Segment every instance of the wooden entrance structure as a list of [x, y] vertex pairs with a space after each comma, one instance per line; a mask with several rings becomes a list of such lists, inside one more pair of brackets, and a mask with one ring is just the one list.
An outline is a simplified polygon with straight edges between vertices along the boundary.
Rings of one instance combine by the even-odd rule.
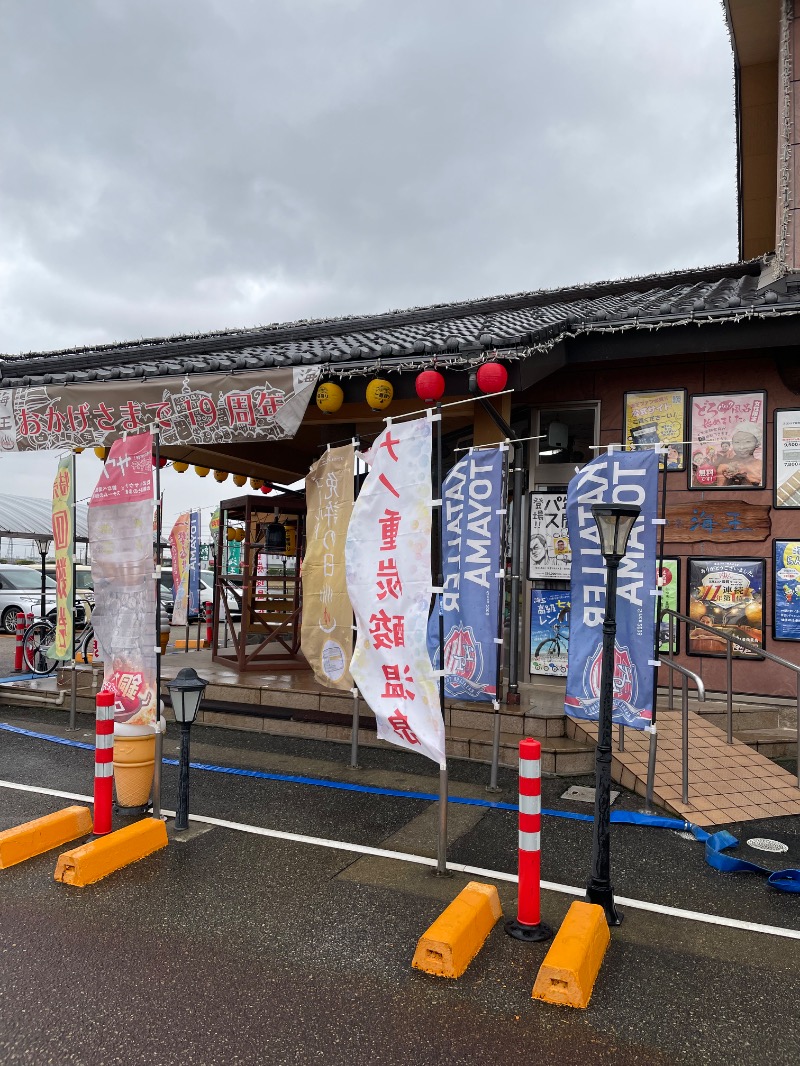
[[[302, 602], [300, 564], [304, 549], [306, 506], [304, 493], [290, 492], [273, 497], [248, 495], [221, 502], [216, 559], [212, 644], [212, 661], [232, 665], [240, 672], [259, 670], [276, 665], [286, 668], [305, 668], [307, 664], [300, 654]], [[268, 547], [268, 526], [276, 521], [285, 527], [287, 551], [282, 553]], [[241, 575], [228, 571], [228, 544], [242, 536], [243, 530]], [[228, 600], [231, 594], [241, 608], [241, 625], [237, 634]], [[225, 646], [220, 647], [219, 621], [224, 622]]]

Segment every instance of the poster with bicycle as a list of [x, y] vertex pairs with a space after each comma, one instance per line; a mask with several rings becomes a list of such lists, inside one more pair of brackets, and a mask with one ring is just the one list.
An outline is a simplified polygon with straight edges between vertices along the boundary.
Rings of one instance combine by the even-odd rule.
[[530, 492], [529, 551], [528, 576], [530, 580], [570, 580], [572, 558], [567, 527], [566, 508], [567, 497], [565, 492], [539, 491]]
[[531, 589], [530, 641], [530, 674], [554, 676], [567, 676], [570, 597], [569, 590], [555, 590]]

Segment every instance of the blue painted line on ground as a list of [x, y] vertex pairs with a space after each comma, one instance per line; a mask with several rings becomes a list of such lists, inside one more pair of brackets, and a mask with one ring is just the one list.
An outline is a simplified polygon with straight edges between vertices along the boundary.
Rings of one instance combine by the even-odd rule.
[[[396, 798], [404, 798], [434, 802], [438, 800], [438, 794], [405, 790], [389, 789], [298, 775], [279, 774], [262, 771], [191, 762], [190, 767], [195, 770], [257, 779], [296, 784]], [[611, 821], [617, 824], [628, 824], [685, 830], [689, 827], [689, 823], [678, 819], [625, 811], [611, 811]], [[36, 732], [0, 722], [0, 729], [17, 734], [81, 749], [94, 750], [94, 745], [83, 742]], [[449, 803], [518, 813], [518, 805], [499, 801], [450, 796]], [[592, 823], [594, 815], [543, 808], [542, 815]], [[165, 758], [161, 761], [166, 765], [179, 766], [178, 760]]]
[[37, 677], [44, 676], [33, 673], [29, 673], [27, 674], [14, 674], [6, 677], [0, 678], [0, 684], [31, 680]]

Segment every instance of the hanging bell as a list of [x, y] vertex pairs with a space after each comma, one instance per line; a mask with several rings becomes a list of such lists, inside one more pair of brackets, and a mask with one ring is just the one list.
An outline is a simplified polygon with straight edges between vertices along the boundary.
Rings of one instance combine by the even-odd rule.
[[274, 521], [267, 526], [266, 548], [268, 552], [277, 553], [283, 553], [286, 549], [286, 532], [285, 527], [281, 524], [276, 516]]

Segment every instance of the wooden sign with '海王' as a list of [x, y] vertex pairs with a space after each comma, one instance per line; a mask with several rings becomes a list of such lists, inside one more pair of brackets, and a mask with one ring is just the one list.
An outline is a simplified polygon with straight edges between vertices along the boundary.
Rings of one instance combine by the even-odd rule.
[[665, 538], [667, 542], [687, 542], [694, 543], [702, 541], [721, 542], [764, 541], [771, 533], [770, 507], [765, 505], [755, 505], [736, 500], [726, 501], [708, 501], [672, 504], [667, 509]]

